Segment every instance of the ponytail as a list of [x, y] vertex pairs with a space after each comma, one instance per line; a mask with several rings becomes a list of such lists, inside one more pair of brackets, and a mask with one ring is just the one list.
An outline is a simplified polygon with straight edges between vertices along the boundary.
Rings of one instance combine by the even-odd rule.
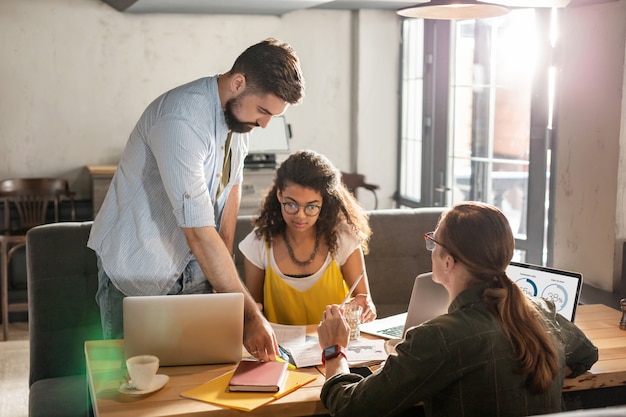
[[554, 378], [558, 374], [559, 364], [558, 355], [552, 339], [542, 324], [544, 319], [542, 315], [534, 304], [530, 302], [519, 287], [509, 279], [505, 272], [494, 275], [489, 288], [483, 293], [483, 301], [488, 305], [499, 320], [503, 330], [513, 348], [514, 353], [520, 367], [519, 372], [528, 375], [527, 386], [532, 392], [546, 392], [550, 387]]

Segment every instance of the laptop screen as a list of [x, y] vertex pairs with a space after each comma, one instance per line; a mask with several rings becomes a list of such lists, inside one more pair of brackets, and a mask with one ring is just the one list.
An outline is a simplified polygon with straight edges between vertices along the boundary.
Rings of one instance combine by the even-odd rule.
[[511, 262], [507, 270], [507, 274], [522, 290], [526, 295], [541, 297], [550, 300], [555, 304], [557, 312], [573, 323], [583, 280], [582, 274], [578, 273], [529, 264], [515, 262]]
[[269, 124], [264, 128], [258, 128], [254, 129], [250, 132], [249, 149], [249, 154], [261, 153], [289, 152], [289, 129], [284, 116], [277, 116], [272, 118], [271, 117]]
[[240, 293], [211, 293], [205, 294], [170, 295], [164, 296], [130, 296], [123, 299], [124, 344], [126, 357], [142, 354], [151, 354], [159, 357], [161, 366], [197, 365], [240, 362], [242, 354], [244, 314], [244, 296]]

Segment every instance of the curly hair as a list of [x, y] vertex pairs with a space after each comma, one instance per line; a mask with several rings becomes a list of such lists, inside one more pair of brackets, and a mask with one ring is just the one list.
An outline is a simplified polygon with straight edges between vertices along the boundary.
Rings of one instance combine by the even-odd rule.
[[272, 237], [283, 233], [287, 227], [282, 215], [281, 203], [277, 198], [277, 190], [283, 191], [288, 184], [292, 183], [315, 190], [322, 195], [322, 208], [316, 223], [317, 233], [327, 242], [331, 254], [335, 254], [337, 249], [337, 238], [339, 225], [346, 222], [358, 237], [364, 254], [368, 252], [369, 239], [371, 235], [367, 214], [341, 181], [341, 174], [326, 157], [313, 151], [306, 150], [293, 153], [277, 169], [273, 185], [265, 197], [260, 214], [254, 221], [257, 237], [263, 237], [268, 244]]
[[246, 78], [248, 93], [264, 94], [271, 93], [290, 104], [296, 104], [302, 101], [304, 94], [304, 80], [297, 55], [292, 47], [273, 38], [270, 38], [249, 47], [235, 60], [230, 72], [243, 74]]

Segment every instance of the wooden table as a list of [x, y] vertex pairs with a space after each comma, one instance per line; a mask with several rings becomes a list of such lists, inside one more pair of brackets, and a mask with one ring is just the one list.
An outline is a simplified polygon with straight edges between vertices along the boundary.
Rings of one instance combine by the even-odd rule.
[[593, 366], [589, 372], [572, 379], [565, 379], [564, 392], [568, 392], [621, 386], [626, 386], [626, 330], [619, 329], [619, 323], [622, 315], [620, 311], [600, 304], [579, 305], [576, 315], [575, 323], [599, 349], [599, 360]]
[[102, 341], [88, 341], [84, 344], [87, 363], [87, 374], [91, 398], [95, 416], [194, 416], [231, 417], [236, 415], [249, 416], [280, 416], [291, 417], [295, 416], [327, 414], [327, 411], [320, 401], [320, 391], [325, 379], [323, 374], [316, 368], [304, 368], [297, 371], [316, 375], [317, 379], [282, 398], [249, 412], [245, 412], [216, 406], [203, 402], [180, 397], [180, 393], [202, 384], [235, 368], [236, 364], [194, 366], [161, 367], [158, 373], [167, 375], [171, 378], [162, 389], [153, 394], [135, 397], [119, 393], [117, 390], [124, 381], [122, 368], [124, 359], [123, 340], [106, 340]]
[[[318, 376], [316, 380], [282, 398], [250, 412], [238, 411], [180, 397], [179, 393], [195, 387], [228, 371], [234, 369], [235, 364], [225, 365], [167, 367], [160, 368], [159, 373], [170, 375], [170, 379], [163, 389], [153, 394], [141, 397], [133, 397], [118, 393], [117, 389], [124, 381], [122, 374], [123, 356], [123, 340], [108, 340], [106, 341], [89, 341], [85, 343], [85, 350], [90, 391], [96, 417], [125, 416], [211, 416], [215, 417], [240, 415], [244, 416], [308, 416], [328, 413], [319, 400], [320, 389], [324, 382], [323, 367], [299, 370]], [[621, 315], [620, 311], [601, 305], [580, 305], [577, 313], [576, 323], [598, 347], [600, 352], [599, 360], [590, 371], [574, 379], [566, 379], [564, 386], [564, 393], [574, 393], [609, 387], [626, 387], [626, 331], [620, 330], [618, 326]]]

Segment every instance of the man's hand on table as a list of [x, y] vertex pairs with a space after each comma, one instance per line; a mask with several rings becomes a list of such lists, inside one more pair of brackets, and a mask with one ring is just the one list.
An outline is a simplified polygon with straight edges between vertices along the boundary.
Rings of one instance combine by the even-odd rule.
[[269, 323], [258, 309], [253, 309], [256, 311], [246, 312], [244, 327], [244, 346], [249, 353], [261, 361], [275, 361], [278, 350], [278, 344], [273, 329]]

